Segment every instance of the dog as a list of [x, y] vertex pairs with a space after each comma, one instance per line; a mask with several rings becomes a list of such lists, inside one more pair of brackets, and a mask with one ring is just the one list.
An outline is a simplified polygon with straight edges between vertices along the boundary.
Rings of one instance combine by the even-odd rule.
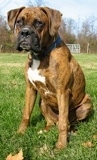
[[41, 98], [41, 99], [39, 104], [43, 115], [46, 121], [45, 131], [49, 130], [53, 125], [57, 124], [58, 128], [58, 139], [56, 145], [55, 145], [57, 149], [61, 149], [67, 147], [68, 130], [68, 126], [76, 122], [80, 121], [84, 119], [91, 113], [92, 107], [92, 102], [90, 97], [85, 91], [85, 79], [84, 74], [80, 66], [73, 56], [70, 51], [66, 45], [62, 40], [59, 35], [59, 29], [61, 24], [62, 16], [61, 12], [57, 10], [51, 8], [45, 7], [22, 7], [17, 9], [11, 10], [8, 13], [8, 23], [10, 27], [14, 32], [17, 41], [16, 46], [17, 50], [21, 51], [24, 50], [30, 52], [25, 68], [26, 86], [26, 93], [25, 100], [26, 98], [25, 106], [21, 123], [18, 131], [22, 133], [24, 132], [29, 124], [31, 115], [36, 98], [38, 92]]

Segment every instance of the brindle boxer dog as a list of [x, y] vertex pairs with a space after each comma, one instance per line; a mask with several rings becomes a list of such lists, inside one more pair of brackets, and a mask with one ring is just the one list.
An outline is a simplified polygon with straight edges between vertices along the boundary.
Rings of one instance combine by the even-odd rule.
[[28, 60], [26, 64], [25, 71], [26, 82], [27, 86], [26, 91], [26, 102], [24, 111], [22, 121], [19, 128], [19, 132], [24, 132], [28, 125], [30, 120], [31, 113], [33, 109], [38, 91], [39, 95], [40, 93], [41, 99], [40, 105], [42, 113], [45, 118], [47, 124], [46, 125], [45, 130], [49, 130], [52, 125], [57, 124], [59, 133], [58, 138], [56, 145], [57, 149], [63, 148], [67, 146], [68, 124], [72, 124], [72, 122], [76, 122], [84, 119], [88, 116], [92, 109], [92, 105], [90, 97], [86, 94], [85, 89], [85, 80], [83, 72], [81, 68], [77, 62], [71, 54], [68, 48], [65, 44], [61, 39], [58, 33], [58, 30], [61, 24], [62, 15], [59, 11], [46, 7], [33, 7], [27, 8], [23, 7], [21, 8], [15, 9], [8, 12], [8, 22], [11, 29], [14, 30], [14, 33], [17, 39], [17, 49], [20, 51], [25, 50], [30, 52]]

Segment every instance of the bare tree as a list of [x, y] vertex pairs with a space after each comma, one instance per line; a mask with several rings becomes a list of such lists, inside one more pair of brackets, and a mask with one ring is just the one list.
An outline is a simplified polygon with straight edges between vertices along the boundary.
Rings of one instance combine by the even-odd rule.
[[75, 21], [72, 19], [66, 19], [62, 20], [62, 22], [60, 28], [59, 33], [61, 37], [65, 43], [71, 43], [69, 44], [76, 43], [76, 37], [74, 33], [75, 25]]
[[96, 22], [97, 18], [91, 17], [88, 18], [84, 20], [86, 21], [83, 21], [81, 29], [78, 35], [78, 41], [81, 45], [81, 51], [84, 52], [97, 52], [97, 46], [96, 48], [97, 44], [97, 29], [95, 25], [95, 20]]
[[13, 51], [14, 47], [12, 46], [14, 45], [13, 42], [11, 31], [8, 30], [6, 21], [5, 21], [4, 17], [0, 16], [0, 52], [6, 52]]

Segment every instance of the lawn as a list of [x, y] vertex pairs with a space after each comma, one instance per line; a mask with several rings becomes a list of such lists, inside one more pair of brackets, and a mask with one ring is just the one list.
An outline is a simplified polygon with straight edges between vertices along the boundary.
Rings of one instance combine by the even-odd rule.
[[45, 126], [45, 121], [42, 116], [40, 110], [38, 106], [38, 97], [35, 105], [34, 112], [31, 118], [30, 127], [26, 131], [24, 135], [17, 134], [17, 130], [21, 120], [24, 103], [25, 87], [24, 72], [24, 67], [27, 56], [26, 54], [5, 54], [0, 54], [0, 160], [5, 160], [9, 153], [16, 154], [22, 148], [25, 160], [97, 160], [97, 55], [91, 54], [74, 54], [75, 57], [81, 65], [85, 75], [87, 84], [86, 91], [91, 95], [93, 102], [93, 106], [94, 112], [87, 121], [79, 123], [76, 127], [77, 131], [73, 134], [71, 134], [69, 140], [67, 148], [56, 152], [53, 149], [58, 135], [58, 131], [56, 126], [52, 128], [49, 132], [41, 134], [37, 132]]

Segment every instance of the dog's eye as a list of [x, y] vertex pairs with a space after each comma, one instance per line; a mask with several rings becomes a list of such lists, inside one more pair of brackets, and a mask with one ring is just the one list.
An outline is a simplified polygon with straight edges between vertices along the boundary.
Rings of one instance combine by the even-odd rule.
[[23, 25], [23, 19], [18, 19], [16, 22], [16, 26], [22, 27]]
[[35, 28], [40, 28], [45, 24], [43, 22], [39, 20], [35, 20], [33, 25], [34, 25]]

